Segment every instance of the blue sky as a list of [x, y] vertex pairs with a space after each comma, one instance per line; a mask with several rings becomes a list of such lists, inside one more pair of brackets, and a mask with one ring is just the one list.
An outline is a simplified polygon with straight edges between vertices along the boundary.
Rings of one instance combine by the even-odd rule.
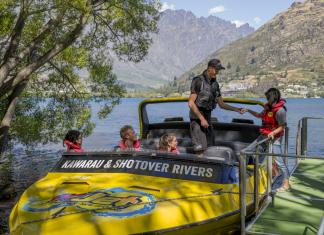
[[207, 17], [210, 15], [213, 15], [226, 20], [230, 21], [234, 23], [238, 26], [245, 23], [249, 23], [252, 27], [257, 28], [265, 23], [279, 13], [286, 10], [296, 0], [165, 0], [167, 1], [161, 0], [163, 10], [164, 9], [174, 9], [176, 10], [181, 9], [188, 10], [194, 13], [198, 17], [202, 16]]

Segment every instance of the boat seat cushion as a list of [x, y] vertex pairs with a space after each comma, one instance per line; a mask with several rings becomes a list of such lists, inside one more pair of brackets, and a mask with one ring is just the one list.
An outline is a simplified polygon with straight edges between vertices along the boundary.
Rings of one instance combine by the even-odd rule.
[[142, 148], [145, 149], [157, 150], [159, 145], [159, 138], [152, 138], [150, 139], [142, 139], [141, 144], [142, 144]]
[[235, 154], [238, 155], [239, 155], [240, 151], [250, 145], [252, 143], [247, 143], [239, 141], [224, 141], [218, 140], [214, 142], [215, 146], [223, 146], [231, 148], [233, 151], [234, 149]]
[[[259, 130], [260, 126], [252, 124], [238, 123], [227, 123], [213, 122], [213, 126], [215, 135], [215, 141], [237, 141], [251, 143], [259, 136]], [[167, 133], [171, 133], [175, 134], [177, 138], [190, 138], [190, 122], [185, 122], [176, 121], [172, 122], [168, 122], [152, 124], [148, 125], [148, 130], [143, 133], [143, 137], [151, 139], [152, 138], [160, 138], [163, 134]]]
[[[193, 149], [193, 145], [191, 139], [189, 138], [177, 138], [178, 142], [178, 149], [180, 152], [181, 153], [194, 153]], [[159, 146], [159, 138], [151, 138], [149, 139], [143, 139], [141, 143], [142, 143], [142, 147], [143, 149], [158, 150]]]
[[173, 129], [156, 129], [150, 130], [147, 136], [147, 138], [151, 139], [152, 138], [158, 138], [165, 134], [173, 134], [178, 138], [186, 138], [190, 137], [189, 129], [175, 129], [171, 128]]
[[237, 162], [238, 160], [235, 153], [234, 152], [230, 147], [224, 146], [210, 146], [212, 147], [208, 147], [203, 156], [208, 159], [218, 160], [226, 163], [231, 164], [234, 162]]
[[[251, 143], [247, 143], [238, 141], [223, 141], [217, 140], [214, 147], [226, 147], [232, 150], [234, 155], [236, 155], [236, 160], [234, 161], [237, 161], [240, 151], [249, 145]], [[178, 142], [178, 148], [181, 153], [194, 153], [193, 148], [193, 146], [191, 138], [177, 138]], [[159, 138], [152, 138], [148, 139], [143, 139], [142, 142], [142, 147], [145, 149], [157, 150], [159, 146]]]

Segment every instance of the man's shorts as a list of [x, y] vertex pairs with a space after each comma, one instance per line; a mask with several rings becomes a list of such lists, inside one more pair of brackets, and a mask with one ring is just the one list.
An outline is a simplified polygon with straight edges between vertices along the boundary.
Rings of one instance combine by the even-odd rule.
[[215, 145], [214, 144], [214, 134], [213, 129], [211, 125], [207, 128], [202, 127], [200, 124], [200, 120], [198, 120], [192, 119], [190, 122], [190, 132], [192, 140], [194, 147], [194, 151], [197, 152], [203, 151], [207, 149], [207, 147]]

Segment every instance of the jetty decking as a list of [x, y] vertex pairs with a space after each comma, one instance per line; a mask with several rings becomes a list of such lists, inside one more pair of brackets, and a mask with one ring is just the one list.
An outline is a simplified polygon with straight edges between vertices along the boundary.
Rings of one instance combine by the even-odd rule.
[[276, 193], [273, 201], [261, 215], [246, 233], [249, 234], [278, 234], [287, 235], [291, 234], [295, 235], [302, 234], [300, 235], [318, 234], [318, 232], [322, 218], [324, 215], [324, 160], [307, 159], [305, 160], [300, 160], [299, 164], [297, 168], [290, 178], [291, 190], [289, 191]]

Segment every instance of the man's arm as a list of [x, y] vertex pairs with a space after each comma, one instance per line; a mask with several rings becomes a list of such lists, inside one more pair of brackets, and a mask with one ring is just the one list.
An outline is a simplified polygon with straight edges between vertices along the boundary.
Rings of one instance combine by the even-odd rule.
[[241, 114], [245, 113], [248, 110], [244, 108], [238, 108], [224, 103], [224, 102], [221, 96], [220, 96], [218, 97], [217, 98], [217, 102], [222, 109], [230, 110], [231, 111], [239, 112]]
[[209, 124], [208, 123], [204, 117], [200, 112], [196, 104], [195, 105], [195, 101], [197, 98], [197, 94], [193, 93], [191, 95], [190, 93], [188, 104], [189, 107], [199, 119], [201, 122], [201, 126], [205, 127], [203, 128], [208, 128]]

